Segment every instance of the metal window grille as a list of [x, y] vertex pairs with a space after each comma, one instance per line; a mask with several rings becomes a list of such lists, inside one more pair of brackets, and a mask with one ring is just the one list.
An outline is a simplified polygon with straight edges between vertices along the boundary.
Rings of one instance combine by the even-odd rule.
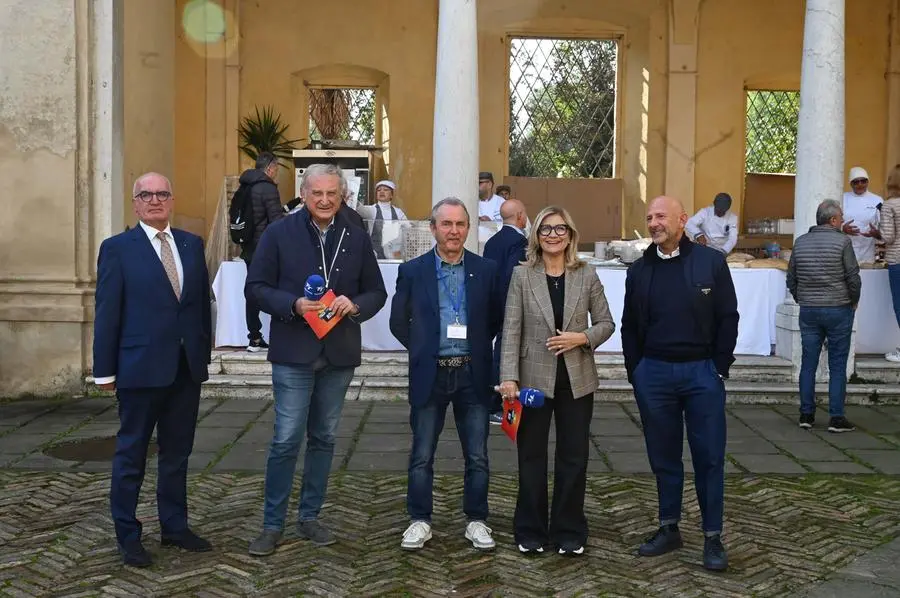
[[798, 91], [748, 90], [746, 94], [746, 143], [745, 166], [747, 173], [771, 173], [796, 174], [797, 133], [798, 129], [800, 102]]
[[363, 145], [375, 144], [375, 90], [370, 88], [309, 88], [309, 128], [311, 140], [354, 140]]
[[514, 38], [511, 42], [510, 62], [509, 171], [512, 176], [576, 178], [611, 178], [614, 173], [616, 123], [616, 96], [618, 43], [614, 40], [598, 40]]

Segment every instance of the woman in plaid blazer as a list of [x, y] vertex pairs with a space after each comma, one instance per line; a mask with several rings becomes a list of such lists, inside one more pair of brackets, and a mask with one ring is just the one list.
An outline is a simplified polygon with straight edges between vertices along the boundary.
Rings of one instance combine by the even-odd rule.
[[[552, 545], [561, 555], [576, 556], [583, 554], [588, 530], [583, 508], [594, 392], [599, 384], [592, 351], [611, 336], [615, 327], [602, 286], [595, 272], [577, 258], [578, 234], [568, 211], [551, 205], [540, 212], [530, 233], [525, 263], [513, 271], [506, 303], [500, 366], [501, 394], [505, 400], [516, 400], [520, 387], [537, 388], [546, 396], [544, 406], [525, 408], [518, 432], [519, 491], [514, 519], [515, 538], [521, 553], [539, 553]], [[553, 501], [548, 522], [547, 466], [550, 420], [555, 413], [557, 433]]]

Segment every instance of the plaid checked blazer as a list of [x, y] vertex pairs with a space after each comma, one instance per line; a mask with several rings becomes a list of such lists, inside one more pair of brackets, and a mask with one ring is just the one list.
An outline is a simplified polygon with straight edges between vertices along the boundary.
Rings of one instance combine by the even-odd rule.
[[[549, 398], [554, 391], [558, 359], [546, 346], [547, 338], [556, 335], [552, 306], [543, 263], [533, 267], [517, 266], [513, 272], [507, 297], [501, 352], [500, 381], [514, 380], [522, 387], [532, 387], [542, 390]], [[603, 288], [594, 269], [585, 266], [575, 269], [567, 269], [565, 280], [565, 299], [562, 331], [585, 332], [591, 345], [575, 348], [565, 353], [564, 358], [571, 383], [573, 396], [577, 398], [593, 393], [599, 385], [593, 354], [593, 350], [608, 339], [615, 331], [615, 324], [610, 312]], [[593, 326], [588, 327], [588, 313]]]

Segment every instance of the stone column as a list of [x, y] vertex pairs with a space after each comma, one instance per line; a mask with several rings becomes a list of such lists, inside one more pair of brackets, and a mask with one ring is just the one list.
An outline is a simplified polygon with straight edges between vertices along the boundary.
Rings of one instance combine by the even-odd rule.
[[122, 196], [124, 163], [123, 158], [123, 118], [124, 108], [123, 81], [124, 47], [123, 42], [124, 20], [124, 7], [121, 0], [94, 0], [90, 5], [90, 32], [92, 44], [91, 85], [91, 146], [93, 162], [92, 205], [94, 256], [99, 249], [99, 244], [106, 238], [124, 230], [124, 208], [126, 201]]
[[[841, 200], [844, 174], [845, 106], [845, 0], [806, 0], [801, 78], [799, 124], [797, 143], [797, 172], [795, 180], [795, 203], [794, 207], [795, 239], [815, 225], [815, 214], [818, 204], [825, 199]], [[777, 335], [776, 354], [792, 360], [794, 377], [798, 378], [802, 352], [799, 329], [799, 308], [788, 293], [786, 302], [778, 307], [776, 318]], [[827, 354], [823, 350], [818, 376], [821, 381], [827, 380]], [[855, 332], [848, 362], [848, 375], [854, 371]]]
[[471, 224], [466, 246], [470, 251], [478, 251], [478, 194], [479, 123], [478, 72], [478, 50], [476, 0], [439, 0], [433, 144], [432, 205], [449, 196], [455, 196], [465, 202], [471, 218]]

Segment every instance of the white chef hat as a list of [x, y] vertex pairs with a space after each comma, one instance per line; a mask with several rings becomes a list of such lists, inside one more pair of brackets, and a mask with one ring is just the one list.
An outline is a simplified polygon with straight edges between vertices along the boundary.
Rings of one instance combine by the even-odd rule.
[[858, 166], [850, 169], [849, 176], [849, 181], [851, 182], [858, 179], [864, 179], [868, 180], [869, 178], [867, 171], [863, 168]]
[[382, 180], [378, 182], [377, 182], [375, 186], [375, 190], [376, 189], [380, 186], [385, 186], [389, 188], [393, 191], [397, 190], [396, 189], [396, 184], [389, 180]]

